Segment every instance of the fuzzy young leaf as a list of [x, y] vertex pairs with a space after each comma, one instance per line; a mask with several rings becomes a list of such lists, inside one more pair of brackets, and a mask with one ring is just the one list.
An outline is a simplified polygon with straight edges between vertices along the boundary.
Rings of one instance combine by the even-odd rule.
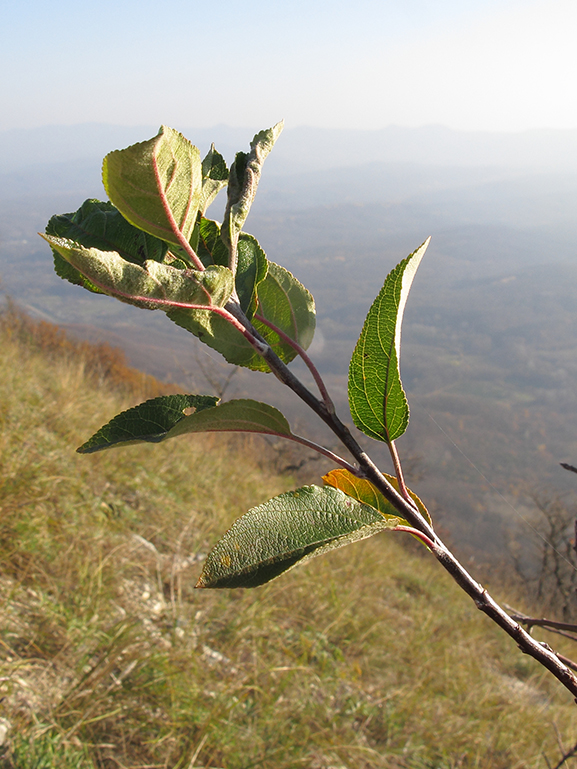
[[[342, 467], [331, 471], [323, 476], [323, 481], [328, 485], [340, 489], [345, 493], [363, 503], [369, 505], [388, 518], [395, 518], [399, 524], [408, 525], [406, 521], [400, 519], [398, 512], [376, 487], [368, 480], [359, 478]], [[430, 516], [425, 506], [417, 495], [409, 490], [410, 495], [422, 516], [431, 524]], [[399, 492], [398, 479], [385, 473], [385, 477], [394, 488]]]
[[253, 509], [237, 520], [209, 554], [196, 587], [217, 588], [257, 587], [271, 580], [293, 567], [325, 552], [377, 534], [398, 524], [399, 520], [385, 518], [373, 508], [358, 501], [331, 487], [306, 486], [294, 491], [282, 494]]
[[[117, 415], [78, 449], [78, 453], [90, 453], [117, 446], [145, 442], [157, 443], [184, 434], [206, 432], [248, 432], [281, 436], [292, 436], [289, 424], [283, 415], [272, 406], [249, 399], [240, 399], [218, 404], [218, 399], [212, 396], [184, 395], [173, 395], [154, 398]], [[185, 412], [191, 407], [197, 409], [191, 415]]]
[[[315, 327], [315, 307], [313, 297], [303, 285], [287, 270], [272, 262], [268, 262], [268, 271], [264, 280], [258, 284], [257, 291], [259, 305], [256, 313], [263, 316], [306, 349], [312, 341]], [[187, 310], [173, 310], [168, 315], [174, 322], [192, 332], [202, 341], [222, 354], [229, 363], [260, 371], [269, 371], [268, 366], [238, 331], [223, 319], [213, 314], [192, 313]], [[257, 330], [270, 345], [276, 354], [287, 364], [297, 355], [294, 349], [267, 326], [254, 317], [253, 324]]]
[[[168, 247], [165, 242], [146, 233], [130, 224], [110, 202], [89, 199], [75, 212], [52, 216], [46, 228], [46, 234], [73, 241], [87, 248], [95, 248], [105, 251], [115, 251], [128, 261], [141, 265], [148, 259], [162, 262], [166, 256]], [[60, 277], [99, 293], [102, 292], [94, 286], [53, 248], [55, 270]]]
[[[145, 261], [142, 267], [126, 260], [117, 252], [84, 247], [68, 239], [44, 235], [44, 239], [69, 263], [100, 290], [128, 303], [148, 309], [162, 309], [167, 311], [176, 303], [223, 307], [233, 291], [233, 276], [228, 268], [217, 266], [211, 267], [202, 272], [191, 270], [183, 270], [151, 260]], [[188, 312], [206, 312], [190, 310]]]
[[235, 272], [236, 264], [236, 249], [239, 235], [246, 220], [255, 197], [264, 161], [272, 149], [284, 126], [283, 120], [274, 126], [255, 135], [250, 145], [251, 153], [238, 153], [231, 167], [228, 185], [228, 197], [223, 224], [223, 238], [230, 252], [230, 266]]
[[108, 154], [103, 162], [103, 183], [109, 198], [131, 224], [160, 239], [175, 244], [181, 244], [181, 239], [176, 235], [179, 231], [186, 241], [190, 240], [195, 224], [200, 202], [203, 176], [199, 150], [175, 130], [162, 125], [157, 137]]
[[399, 367], [402, 319], [408, 294], [416, 271], [429, 243], [429, 238], [421, 247], [397, 265], [387, 277], [383, 287], [370, 309], [350, 362], [348, 391], [351, 414], [356, 427], [370, 437], [388, 443], [395, 440], [406, 431], [409, 419], [408, 403], [402, 386]]

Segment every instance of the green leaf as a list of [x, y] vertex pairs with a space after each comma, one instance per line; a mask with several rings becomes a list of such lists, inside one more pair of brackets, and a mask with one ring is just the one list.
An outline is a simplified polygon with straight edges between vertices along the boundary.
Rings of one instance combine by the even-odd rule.
[[351, 414], [356, 427], [370, 437], [387, 442], [394, 441], [405, 432], [409, 419], [408, 403], [402, 386], [399, 367], [402, 319], [407, 298], [415, 273], [429, 243], [429, 238], [423, 245], [393, 269], [386, 279], [383, 287], [370, 309], [350, 362], [348, 391]]
[[199, 150], [179, 133], [163, 125], [157, 136], [149, 140], [108, 154], [103, 162], [103, 183], [110, 200], [131, 224], [164, 241], [179, 244], [178, 231], [188, 242], [192, 235], [200, 202], [203, 176]]
[[[311, 294], [287, 269], [273, 262], [268, 262], [269, 268], [265, 280], [258, 286], [258, 303], [257, 314], [265, 318], [298, 343], [303, 349], [307, 349], [313, 340], [316, 323], [315, 303]], [[270, 331], [267, 326], [255, 319], [255, 327], [266, 339], [276, 353], [284, 360], [292, 360], [295, 355], [293, 348], [281, 340], [276, 333]]]
[[219, 192], [228, 183], [229, 172], [223, 157], [217, 152], [213, 143], [208, 153], [202, 162], [202, 185], [199, 203], [199, 211], [203, 216], [207, 209], [214, 200]]
[[222, 229], [223, 233], [223, 238], [231, 254], [231, 268], [233, 268], [236, 258], [236, 249], [238, 238], [253, 203], [260, 178], [263, 163], [272, 149], [284, 126], [285, 122], [281, 121], [274, 126], [255, 135], [250, 145], [251, 153], [238, 153], [231, 167], [228, 185], [228, 197]]
[[202, 217], [199, 222], [199, 239], [197, 249], [197, 254], [205, 266], [212, 264], [219, 264], [224, 266], [228, 266], [229, 257], [228, 250], [221, 238], [221, 232], [219, 224], [215, 221]]
[[147, 259], [163, 262], [168, 249], [167, 243], [146, 233], [130, 224], [112, 203], [90, 199], [85, 201], [76, 212], [53, 216], [46, 227], [46, 234], [71, 240], [87, 248], [96, 248], [103, 251], [116, 251], [126, 260], [142, 266]]
[[[170, 395], [151, 399], [116, 416], [78, 449], [78, 453], [90, 453], [117, 446], [145, 442], [159, 442], [188, 433], [234, 431], [288, 436], [292, 435], [289, 424], [281, 412], [267, 404], [248, 399], [233, 400], [217, 405], [218, 398], [210, 396], [186, 395]], [[192, 407], [196, 409], [192, 414], [185, 413]]]
[[[217, 306], [222, 307], [229, 299], [233, 289], [233, 276], [228, 268], [217, 266], [210, 267], [204, 271], [183, 270], [151, 260], [146, 260], [142, 266], [127, 261], [117, 252], [85, 247], [67, 239], [44, 235], [44, 239], [70, 264], [103, 292], [108, 293], [125, 302], [149, 309], [162, 309], [166, 311], [176, 303]], [[188, 312], [206, 312], [190, 310]]]
[[[346, 494], [365, 504], [369, 505], [375, 509], [382, 515], [388, 518], [393, 516], [400, 524], [409, 525], [406, 521], [402, 520], [398, 512], [394, 507], [370, 481], [358, 478], [344, 468], [337, 468], [323, 476], [323, 481], [328, 485], [340, 489]], [[432, 522], [425, 506], [417, 495], [409, 489], [409, 493], [419, 511], [430, 524]], [[384, 473], [385, 477], [394, 488], [399, 492], [398, 480], [394, 477]]]
[[90, 453], [120, 445], [129, 445], [142, 442], [159, 442], [165, 439], [172, 428], [185, 418], [185, 409], [196, 408], [195, 414], [202, 413], [202, 410], [216, 405], [218, 398], [211, 396], [177, 394], [154, 398], [119, 414], [104, 426], [78, 449], [78, 453]]
[[[235, 281], [236, 289], [242, 309], [250, 320], [257, 306], [257, 288], [267, 275], [268, 267], [268, 262], [264, 252], [255, 237], [241, 232], [238, 244], [238, 261]], [[221, 238], [221, 232], [218, 223], [202, 217], [199, 224], [199, 240], [197, 248], [197, 254], [205, 266], [212, 264], [228, 265], [228, 251]]]
[[[315, 309], [313, 297], [289, 271], [272, 262], [268, 262], [268, 271], [264, 280], [258, 284], [257, 293], [259, 303], [258, 314], [263, 316], [306, 349], [312, 341], [315, 325]], [[223, 319], [213, 314], [192, 313], [187, 310], [174, 310], [168, 313], [171, 319], [194, 334], [203, 342], [223, 355], [229, 363], [260, 371], [269, 371], [268, 366], [238, 331]], [[256, 318], [252, 318], [254, 326], [275, 352], [285, 363], [289, 363], [296, 355], [294, 349], [267, 326]]]
[[209, 554], [196, 587], [217, 588], [257, 587], [271, 580], [293, 567], [325, 552], [374, 535], [399, 523], [399, 519], [385, 518], [372, 507], [361, 503], [333, 487], [306, 486], [295, 491], [282, 494], [251, 510], [236, 521]]
[[[76, 212], [52, 216], [46, 228], [46, 234], [74, 241], [87, 248], [93, 247], [107, 251], [116, 251], [126, 260], [141, 265], [148, 259], [162, 262], [167, 254], [167, 244], [131, 225], [110, 202], [104, 202], [89, 198]], [[103, 293], [60, 255], [53, 247], [54, 267], [58, 275], [74, 284], [82, 286], [96, 293]]]
[[240, 233], [237, 249], [237, 267], [235, 284], [241, 307], [250, 321], [258, 307], [257, 291], [267, 276], [269, 269], [269, 263], [265, 254], [259, 243], [253, 236], [246, 233]]

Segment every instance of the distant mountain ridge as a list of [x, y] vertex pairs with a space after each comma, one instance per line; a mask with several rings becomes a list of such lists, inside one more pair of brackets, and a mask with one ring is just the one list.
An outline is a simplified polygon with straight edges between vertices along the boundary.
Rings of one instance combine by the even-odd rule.
[[[286, 128], [281, 139], [267, 163], [271, 173], [285, 174], [352, 166], [374, 162], [393, 162], [474, 167], [483, 166], [497, 166], [530, 170], [568, 171], [577, 170], [577, 129], [537, 129], [514, 133], [459, 131], [438, 125], [410, 128], [392, 125], [378, 130], [325, 129], [303, 126]], [[121, 126], [103, 123], [87, 123], [70, 126], [46, 126], [28, 129], [14, 129], [0, 132], [0, 174], [17, 171], [33, 165], [103, 157], [107, 152], [152, 137], [158, 126]], [[213, 141], [230, 162], [236, 151], [245, 148], [259, 127], [242, 128], [219, 125], [209, 128], [194, 128], [174, 125], [205, 152]]]

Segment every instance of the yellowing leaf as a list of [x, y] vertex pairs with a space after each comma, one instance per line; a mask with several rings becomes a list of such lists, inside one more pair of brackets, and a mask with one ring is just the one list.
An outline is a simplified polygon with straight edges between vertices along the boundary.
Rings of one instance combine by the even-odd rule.
[[[325, 484], [341, 490], [358, 501], [371, 506], [387, 518], [393, 517], [398, 519], [401, 525], [410, 525], [401, 518], [398, 512], [393, 506], [369, 480], [356, 477], [346, 469], [339, 468], [329, 472], [322, 478]], [[418, 496], [413, 492], [409, 490], [410, 495], [423, 517], [431, 524], [431, 520], [428, 511]], [[394, 477], [384, 473], [385, 477], [397, 491], [399, 491], [398, 480]]]

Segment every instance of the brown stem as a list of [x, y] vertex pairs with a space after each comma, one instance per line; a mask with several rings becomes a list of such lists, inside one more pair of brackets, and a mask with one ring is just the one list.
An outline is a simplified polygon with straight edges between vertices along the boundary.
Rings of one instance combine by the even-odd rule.
[[358, 475], [358, 469], [337, 454], [314, 442], [296, 434], [292, 434], [289, 436], [279, 434], [279, 437], [289, 439], [313, 450], [320, 454], [325, 456], [349, 471], [352, 475]]
[[329, 427], [350, 452], [359, 464], [357, 475], [361, 474], [373, 484], [411, 526], [423, 534], [431, 541], [433, 554], [463, 590], [472, 598], [478, 609], [486, 614], [514, 640], [523, 652], [531, 656], [548, 670], [577, 698], [577, 678], [549, 647], [541, 644], [533, 638], [494, 601], [485, 588], [471, 576], [435, 533], [432, 527], [411, 504], [397, 492], [355, 440], [348, 429], [335, 414], [330, 413], [323, 402], [319, 401], [292, 373], [268, 346], [263, 355], [272, 372], [313, 410]]

